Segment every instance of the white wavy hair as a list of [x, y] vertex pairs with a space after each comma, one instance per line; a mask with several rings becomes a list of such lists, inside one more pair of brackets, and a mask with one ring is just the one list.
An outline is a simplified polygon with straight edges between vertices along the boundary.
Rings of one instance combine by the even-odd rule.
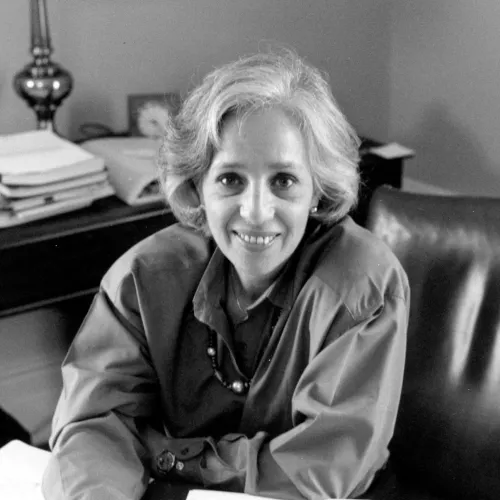
[[176, 217], [183, 223], [209, 233], [196, 188], [210, 167], [214, 152], [220, 147], [222, 125], [229, 114], [244, 115], [264, 108], [279, 107], [292, 118], [303, 135], [308, 154], [315, 191], [319, 198], [318, 210], [314, 217], [326, 223], [336, 222], [350, 211], [357, 203], [359, 187], [359, 139], [336, 103], [326, 79], [319, 70], [308, 64], [291, 50], [276, 52], [258, 53], [225, 65], [209, 73], [184, 101], [178, 115], [169, 117], [158, 161], [161, 184], [168, 203]]

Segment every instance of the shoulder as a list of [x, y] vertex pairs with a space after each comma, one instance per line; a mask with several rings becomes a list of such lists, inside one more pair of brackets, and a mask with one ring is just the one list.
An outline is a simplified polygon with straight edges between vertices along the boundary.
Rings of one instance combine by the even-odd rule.
[[143, 289], [149, 288], [151, 294], [156, 290], [165, 294], [170, 288], [176, 288], [180, 292], [185, 288], [195, 286], [203, 273], [213, 251], [210, 240], [198, 232], [176, 223], [150, 236], [136, 244], [115, 261], [105, 275], [102, 281], [102, 286], [112, 300], [123, 287], [138, 289], [138, 293]]
[[354, 317], [360, 317], [379, 307], [387, 300], [400, 300], [407, 302], [409, 298], [409, 288], [406, 274], [399, 261], [388, 246], [369, 231], [353, 222], [351, 218], [347, 218], [325, 232], [325, 242], [321, 254], [314, 269], [313, 274], [322, 287], [326, 288], [330, 295], [341, 301]]

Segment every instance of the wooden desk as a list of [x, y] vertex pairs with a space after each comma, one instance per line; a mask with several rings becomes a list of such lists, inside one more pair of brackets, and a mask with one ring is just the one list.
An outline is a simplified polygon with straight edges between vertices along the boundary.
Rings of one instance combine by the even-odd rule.
[[0, 230], [0, 317], [78, 297], [93, 295], [104, 273], [117, 257], [138, 241], [174, 222], [174, 216], [161, 204], [143, 207], [129, 207], [113, 196], [96, 202], [89, 208], [16, 227]]

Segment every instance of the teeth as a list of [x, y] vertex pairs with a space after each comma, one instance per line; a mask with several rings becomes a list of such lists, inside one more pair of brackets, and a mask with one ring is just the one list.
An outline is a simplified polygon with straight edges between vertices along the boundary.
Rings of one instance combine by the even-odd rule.
[[265, 246], [270, 244], [276, 237], [277, 236], [268, 236], [264, 237], [260, 236], [257, 237], [248, 235], [243, 233], [237, 233], [239, 237], [243, 240], [248, 243], [261, 245]]

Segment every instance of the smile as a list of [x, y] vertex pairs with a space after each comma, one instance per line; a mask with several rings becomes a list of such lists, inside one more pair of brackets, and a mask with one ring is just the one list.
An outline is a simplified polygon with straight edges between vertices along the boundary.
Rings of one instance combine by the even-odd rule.
[[257, 236], [251, 235], [244, 233], [239, 232], [235, 232], [236, 236], [243, 241], [247, 243], [264, 246], [268, 246], [277, 238], [278, 234], [263, 236]]

